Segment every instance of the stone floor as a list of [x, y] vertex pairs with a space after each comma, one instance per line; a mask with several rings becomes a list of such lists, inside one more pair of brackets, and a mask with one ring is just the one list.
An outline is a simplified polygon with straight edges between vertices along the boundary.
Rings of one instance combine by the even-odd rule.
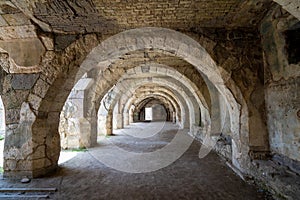
[[[29, 184], [23, 184], [16, 180], [0, 180], [0, 187], [56, 187], [58, 191], [50, 194], [50, 199], [126, 199], [203, 199], [208, 200], [212, 199], [225, 200], [248, 199], [246, 200], [267, 199], [271, 199], [268, 195], [258, 188], [243, 181], [230, 169], [220, 157], [213, 152], [211, 152], [205, 157], [199, 160], [198, 153], [201, 146], [198, 141], [192, 141], [187, 150], [172, 163], [160, 169], [155, 169], [163, 166], [161, 161], [165, 159], [164, 155], [152, 158], [148, 156], [159, 149], [164, 149], [167, 157], [177, 154], [176, 150], [172, 152], [172, 148], [166, 149], [174, 143], [180, 149], [184, 150], [183, 145], [176, 143], [176, 136], [185, 134], [183, 130], [177, 130], [177, 126], [168, 123], [164, 125], [157, 123], [138, 123], [130, 126], [125, 129], [116, 131], [114, 136], [100, 138], [97, 147], [92, 148], [85, 152], [79, 152], [76, 156], [60, 165], [60, 169], [53, 175], [43, 178], [31, 180]], [[109, 162], [104, 159], [108, 154], [108, 150], [112, 150], [109, 158], [113, 161], [120, 160], [116, 162]], [[129, 163], [135, 155], [142, 156], [137, 158], [139, 162]], [[144, 167], [152, 170], [151, 172], [141, 173]], [[117, 170], [115, 164], [120, 164], [124, 165]], [[145, 157], [152, 160], [144, 160], [140, 157]], [[154, 168], [147, 168], [154, 164]], [[134, 173], [124, 172], [132, 170]], [[117, 151], [118, 148], [123, 150]]]

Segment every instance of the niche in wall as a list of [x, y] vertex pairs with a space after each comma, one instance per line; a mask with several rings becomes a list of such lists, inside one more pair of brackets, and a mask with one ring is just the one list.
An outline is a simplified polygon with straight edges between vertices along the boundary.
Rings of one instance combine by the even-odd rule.
[[288, 60], [289, 64], [296, 64], [300, 63], [300, 21], [293, 26], [284, 32], [285, 36], [286, 44], [286, 48]]

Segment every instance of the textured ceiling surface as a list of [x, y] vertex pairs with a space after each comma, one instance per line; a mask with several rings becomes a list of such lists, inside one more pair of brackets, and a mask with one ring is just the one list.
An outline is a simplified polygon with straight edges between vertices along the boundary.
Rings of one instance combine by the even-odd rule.
[[40, 0], [28, 1], [22, 4], [17, 2], [23, 2], [26, 0], [18, 1], [13, 0], [12, 3], [0, 4], [0, 13], [2, 16], [0, 19], [0, 26], [4, 24], [13, 25], [19, 25], [23, 23], [28, 23], [25, 18], [13, 5], [19, 4], [16, 7], [20, 7], [31, 12], [32, 16], [38, 20], [49, 25], [53, 30], [70, 33], [87, 33], [91, 32], [114, 33], [124, 30], [140, 27], [161, 27], [170, 28], [176, 30], [189, 31], [204, 27], [256, 27], [260, 21], [272, 4], [272, 0], [150, 0], [152, 1], [144, 0], [113, 0], [88, 0], [84, 1], [78, 0]]

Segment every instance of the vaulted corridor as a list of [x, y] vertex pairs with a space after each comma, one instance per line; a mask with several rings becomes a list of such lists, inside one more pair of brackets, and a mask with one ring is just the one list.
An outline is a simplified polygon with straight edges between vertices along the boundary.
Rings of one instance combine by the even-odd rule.
[[[260, 185], [276, 199], [298, 199], [300, 195], [300, 47], [300, 0], [117, 0], [0, 0], [0, 167], [1, 185], [14, 188], [19, 187], [57, 187], [58, 191], [50, 195], [55, 199], [134, 199], [139, 198], [152, 199], [239, 199], [242, 195], [246, 199], [260, 199], [265, 197], [261, 190], [247, 184]], [[21, 186], [17, 181], [31, 182]], [[0, 199], [3, 192], [0, 188]]]
[[[123, 171], [115, 170], [113, 164], [108, 167], [101, 162], [108, 149], [112, 150], [113, 146], [117, 146], [128, 152], [144, 153], [154, 152], [172, 143], [176, 134], [187, 135], [187, 130], [178, 130], [178, 126], [168, 122], [152, 122], [150, 123], [134, 123], [124, 129], [116, 131], [114, 136], [103, 138], [99, 138], [98, 145], [85, 152], [78, 153], [76, 157], [60, 165], [60, 168], [57, 173], [50, 177], [32, 180], [26, 187], [57, 187], [58, 191], [49, 195], [53, 199], [149, 199], [201, 199], [206, 200], [215, 199], [234, 200], [243, 198], [249, 200], [268, 199], [268, 196], [259, 189], [252, 185], [248, 184], [239, 178], [225, 163], [216, 153], [211, 152], [205, 157], [200, 160], [198, 155], [201, 146], [198, 141], [194, 140], [185, 152], [181, 156], [168, 166], [146, 173], [127, 173]], [[117, 162], [117, 166], [132, 164], [131, 168], [134, 168], [136, 164], [142, 165], [146, 168], [155, 160], [148, 160], [143, 163], [140, 160], [135, 163], [128, 163], [129, 155], [125, 153], [115, 151], [111, 153], [110, 159]], [[0, 187], [25, 187], [18, 182], [8, 181], [0, 182]], [[169, 152], [170, 157], [178, 152]], [[184, 145], [179, 142], [175, 145]]]

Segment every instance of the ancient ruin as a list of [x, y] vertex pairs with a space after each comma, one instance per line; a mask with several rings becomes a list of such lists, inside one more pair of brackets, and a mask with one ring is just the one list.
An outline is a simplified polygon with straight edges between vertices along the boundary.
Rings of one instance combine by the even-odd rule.
[[[245, 181], [253, 181], [277, 198], [297, 199], [300, 192], [300, 23], [300, 0], [172, 0], [167, 1], [155, 0], [110, 1], [106, 0], [0, 0], [0, 134], [3, 138], [3, 180], [17, 180], [24, 178], [48, 177], [59, 172], [58, 158], [64, 149], [86, 149], [89, 155], [106, 165], [106, 161], [117, 162], [108, 164], [125, 173], [152, 173], [151, 163], [146, 163], [161, 156], [165, 159], [156, 162], [162, 165], [166, 160], [163, 153], [130, 160], [131, 154], [124, 159], [100, 141], [98, 137], [111, 138], [122, 145], [117, 136], [126, 133], [124, 149], [130, 153], [130, 140], [140, 144], [136, 137], [144, 141], [147, 152], [153, 147], [143, 139], [153, 137], [162, 130], [169, 131], [176, 126], [178, 131], [173, 140], [167, 140], [170, 144], [181, 141], [166, 155], [172, 155], [179, 151], [186, 150], [196, 142], [201, 146], [200, 152], [194, 152], [201, 165], [201, 159], [215, 152]], [[127, 157], [129, 163], [139, 160], [142, 166], [124, 168]], [[192, 161], [186, 159], [181, 166], [186, 170]], [[126, 199], [144, 199], [141, 197], [127, 196]], [[190, 198], [197, 198], [197, 193], [191, 193]], [[156, 199], [167, 199], [162, 194]], [[212, 195], [211, 199], [221, 199]], [[107, 170], [95, 168], [100, 172]], [[164, 141], [164, 137], [155, 138]], [[127, 138], [131, 133], [133, 138]]]

